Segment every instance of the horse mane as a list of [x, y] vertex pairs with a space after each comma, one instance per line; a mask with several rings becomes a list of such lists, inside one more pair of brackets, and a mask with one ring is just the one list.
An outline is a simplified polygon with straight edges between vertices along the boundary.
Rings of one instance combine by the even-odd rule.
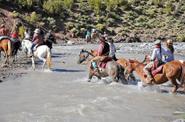
[[96, 57], [91, 53], [93, 52], [90, 52], [84, 49], [83, 49], [80, 51], [85, 52], [92, 56], [92, 57]]

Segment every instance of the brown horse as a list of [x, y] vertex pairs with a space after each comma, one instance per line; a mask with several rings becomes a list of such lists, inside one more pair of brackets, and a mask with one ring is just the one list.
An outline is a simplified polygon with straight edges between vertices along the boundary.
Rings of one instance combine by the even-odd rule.
[[[176, 61], [167, 62], [169, 63], [164, 64], [162, 72], [163, 73], [157, 74], [154, 76], [154, 84], [160, 84], [164, 83], [168, 81], [171, 81], [174, 86], [174, 88], [172, 90], [173, 93], [177, 91], [177, 89], [181, 86], [183, 86], [185, 92], [185, 84], [184, 80], [185, 76], [185, 64], [184, 62], [175, 60]], [[143, 69], [145, 65], [145, 64], [142, 63], [136, 60], [129, 60], [129, 64], [128, 62], [126, 69], [125, 70], [125, 75], [128, 76], [131, 72], [135, 71], [143, 82], [146, 84], [146, 76], [143, 70]], [[177, 79], [181, 84], [180, 85], [177, 83]]]
[[7, 39], [3, 39], [1, 40], [0, 41], [0, 50], [4, 52], [5, 57], [5, 61], [4, 64], [9, 63], [9, 59], [11, 55], [11, 51], [12, 53], [11, 48], [11, 40]]

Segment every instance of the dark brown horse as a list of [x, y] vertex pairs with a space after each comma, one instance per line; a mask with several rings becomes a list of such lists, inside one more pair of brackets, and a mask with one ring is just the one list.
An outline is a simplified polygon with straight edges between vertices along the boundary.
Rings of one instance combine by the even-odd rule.
[[12, 50], [11, 49], [11, 40], [9, 39], [3, 39], [1, 40], [0, 41], [0, 50], [4, 52], [5, 60], [4, 64], [9, 63], [9, 59], [11, 55]]
[[[179, 61], [175, 60], [176, 61], [167, 62], [169, 63], [164, 64], [163, 68], [162, 73], [156, 74], [154, 77], [154, 84], [160, 84], [164, 83], [168, 81], [172, 81], [171, 82], [174, 86], [173, 90], [172, 91], [173, 93], [177, 91], [177, 89], [181, 86], [183, 86], [185, 92], [185, 80], [184, 82], [185, 74], [185, 63], [183, 61]], [[131, 72], [135, 71], [143, 82], [146, 84], [146, 76], [143, 70], [145, 64], [142, 63], [136, 60], [129, 60], [129, 62], [126, 67], [125, 71], [125, 75], [128, 76]], [[180, 83], [180, 86], [177, 82], [177, 79]]]

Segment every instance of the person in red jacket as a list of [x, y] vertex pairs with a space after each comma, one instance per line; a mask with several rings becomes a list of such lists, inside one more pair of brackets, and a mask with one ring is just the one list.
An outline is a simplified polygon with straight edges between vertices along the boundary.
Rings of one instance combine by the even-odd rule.
[[94, 70], [94, 71], [99, 73], [99, 68], [97, 64], [101, 63], [99, 62], [104, 62], [104, 63], [108, 61], [109, 59], [110, 61], [110, 57], [107, 56], [109, 56], [109, 52], [110, 48], [109, 50], [109, 44], [106, 42], [105, 37], [101, 36], [100, 39], [100, 43], [99, 44], [98, 51], [97, 49], [98, 55], [96, 57], [91, 60], [92, 67]]

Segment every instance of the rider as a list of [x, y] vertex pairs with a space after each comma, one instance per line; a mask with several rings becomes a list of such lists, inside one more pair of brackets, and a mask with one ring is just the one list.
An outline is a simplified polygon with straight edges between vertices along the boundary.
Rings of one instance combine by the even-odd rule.
[[113, 58], [112, 59], [116, 61], [117, 59], [115, 55], [116, 51], [116, 48], [113, 42], [114, 42], [112, 38], [110, 38], [109, 41], [109, 45], [110, 49], [109, 56]]
[[1, 24], [0, 29], [0, 36], [8, 36], [9, 34], [9, 30], [5, 28], [5, 25], [3, 24]]
[[[51, 43], [55, 41], [55, 37], [51, 30], [49, 30], [47, 34], [45, 36], [44, 40], [47, 46], [47, 41]], [[48, 45], [48, 46], [51, 50], [52, 46], [52, 45]]]
[[86, 41], [89, 42], [91, 38], [91, 33], [88, 29], [85, 36]]
[[146, 65], [143, 70], [144, 70], [144, 71], [147, 76], [147, 82], [148, 84], [152, 84], [153, 79], [154, 80], [151, 74], [151, 68], [153, 67], [155, 59], [156, 60], [159, 62], [158, 65], [162, 64], [163, 60], [162, 62], [162, 55], [163, 57], [164, 50], [161, 46], [161, 40], [157, 39], [154, 43], [155, 45], [155, 49], [154, 47], [152, 55], [150, 59], [151, 62]]
[[10, 36], [12, 41], [13, 42], [14, 42], [18, 41], [19, 33], [18, 25], [17, 27], [16, 25], [13, 29], [13, 30]]
[[169, 62], [174, 60], [174, 52], [173, 41], [171, 39], [167, 39], [166, 41], [166, 45], [164, 57], [164, 62], [166, 62], [164, 63]]
[[31, 36], [30, 32], [30, 29], [28, 28], [27, 27], [24, 33], [24, 39], [30, 40], [30, 34]]
[[110, 51], [109, 46], [110, 45], [106, 42], [105, 37], [102, 36], [98, 39], [100, 39], [100, 43], [98, 49], [98, 56], [96, 56], [96, 57], [92, 59], [92, 67], [96, 70], [94, 71], [98, 71], [99, 72], [97, 64], [99, 63], [97, 62], [102, 62], [107, 58], [109, 54], [109, 49]]
[[32, 40], [33, 44], [31, 48], [32, 54], [33, 56], [33, 52], [34, 48], [39, 46], [43, 44], [43, 39], [40, 33], [41, 32], [40, 29], [39, 30], [38, 28], [34, 30], [33, 40], [32, 38]]

